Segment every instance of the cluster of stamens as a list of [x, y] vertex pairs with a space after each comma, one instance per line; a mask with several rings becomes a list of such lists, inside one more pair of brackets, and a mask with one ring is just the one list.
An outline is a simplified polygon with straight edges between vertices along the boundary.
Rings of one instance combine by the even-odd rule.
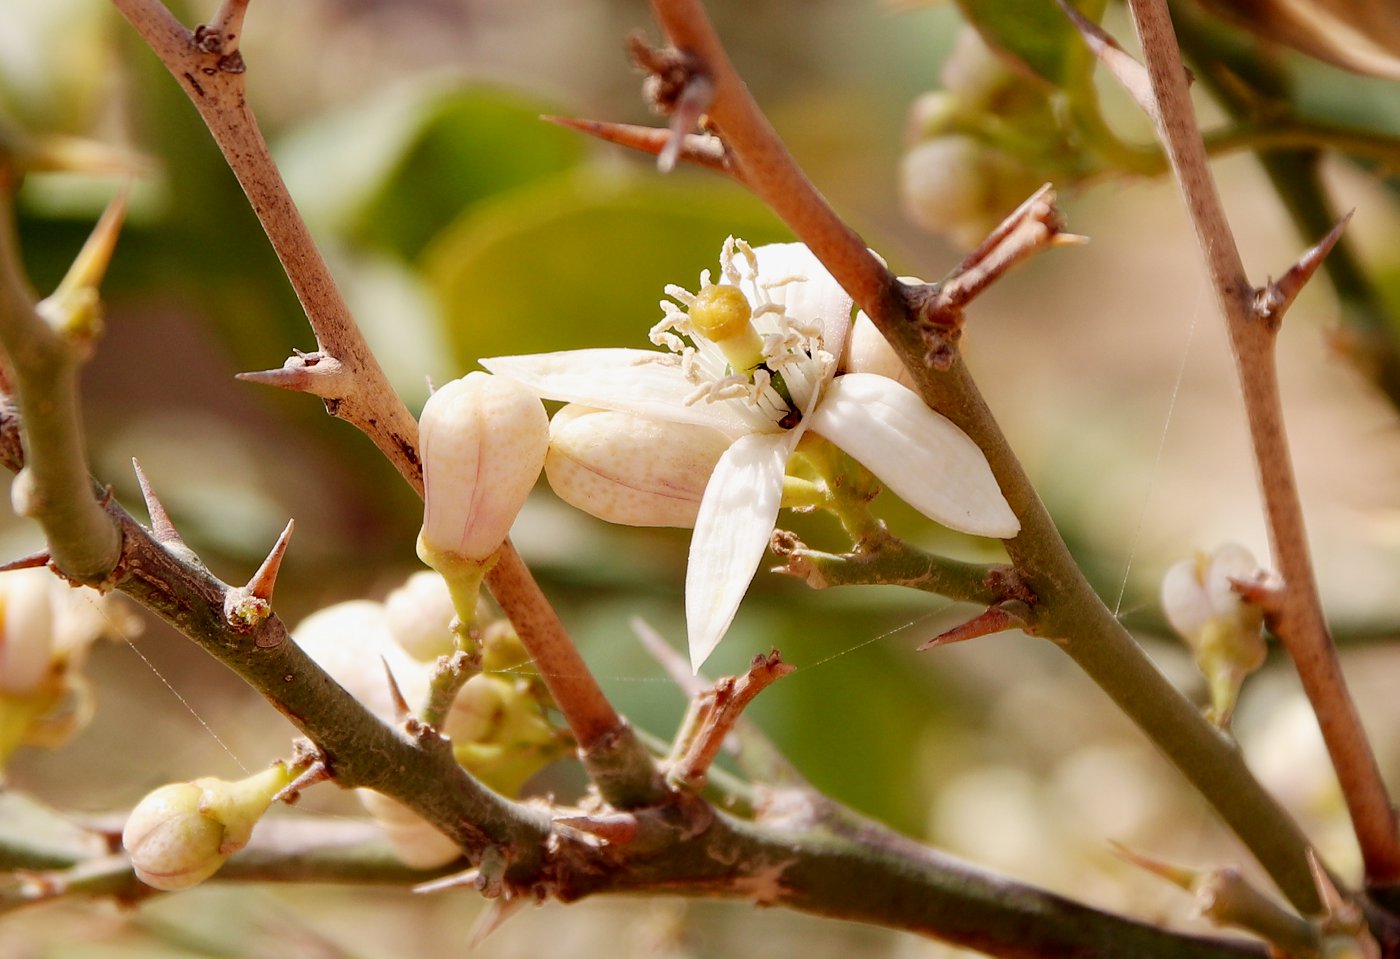
[[661, 301], [664, 317], [650, 332], [651, 342], [679, 354], [683, 372], [696, 388], [687, 398], [686, 403], [731, 401], [764, 430], [793, 427], [836, 360], [822, 348], [820, 326], [795, 320], [770, 296], [773, 290], [807, 279], [797, 275], [759, 281], [756, 254], [745, 241], [729, 239], [721, 252], [722, 283], [713, 284], [709, 270], [701, 274], [699, 294], [671, 284], [664, 291], [677, 302]]

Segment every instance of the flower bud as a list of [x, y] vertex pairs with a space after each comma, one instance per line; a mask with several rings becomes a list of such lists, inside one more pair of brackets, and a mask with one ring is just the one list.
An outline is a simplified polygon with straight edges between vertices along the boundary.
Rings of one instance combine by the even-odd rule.
[[421, 539], [423, 552], [445, 554], [480, 563], [489, 559], [501, 545], [542, 469], [548, 442], [548, 420], [538, 396], [514, 381], [475, 371], [438, 389], [427, 401], [420, 420], [420, 439], [425, 485], [425, 517]]
[[556, 413], [550, 425], [550, 445], [544, 468], [552, 489], [564, 501], [601, 519], [623, 525], [693, 527], [706, 484], [718, 460], [731, 443], [728, 437], [710, 427], [657, 421], [624, 412], [599, 410], [572, 404]]
[[411, 575], [404, 584], [389, 594], [384, 603], [386, 623], [391, 635], [401, 648], [417, 660], [430, 662], [455, 650], [450, 626], [455, 613], [450, 592], [440, 575], [431, 571], [421, 571]]
[[846, 352], [842, 365], [845, 371], [871, 373], [892, 379], [911, 390], [915, 390], [913, 378], [894, 350], [862, 310], [857, 315], [846, 344]]
[[954, 134], [936, 137], [913, 146], [902, 159], [900, 171], [901, 193], [905, 210], [915, 223], [930, 231], [944, 235], [962, 249], [972, 249], [1040, 183], [1039, 178], [1018, 159], [969, 135]]
[[134, 808], [123, 831], [122, 840], [138, 878], [154, 888], [170, 891], [192, 887], [211, 877], [233, 853], [246, 846], [255, 825], [269, 807], [273, 796], [294, 778], [286, 766], [280, 765], [235, 783], [210, 777], [163, 786], [150, 793]]
[[50, 588], [56, 579], [47, 570], [34, 569], [16, 571], [0, 576], [0, 695], [26, 695], [36, 693], [54, 674], [54, 614]]
[[356, 600], [334, 605], [311, 615], [294, 629], [293, 638], [299, 647], [349, 693], [382, 719], [391, 720], [395, 715], [395, 707], [385, 669], [386, 664], [408, 703], [422, 703], [427, 696], [429, 667], [410, 656], [395, 642], [390, 632], [384, 606], [368, 600]]
[[433, 869], [452, 862], [463, 854], [456, 843], [414, 812], [395, 800], [367, 789], [361, 789], [356, 791], [362, 805], [380, 828], [396, 857], [407, 867], [419, 869]]
[[1222, 725], [1227, 723], [1245, 676], [1262, 666], [1267, 648], [1262, 633], [1263, 611], [1245, 600], [1232, 585], [1232, 580], [1258, 580], [1263, 574], [1249, 550], [1236, 544], [1225, 544], [1209, 555], [1200, 552], [1195, 558], [1177, 563], [1168, 570], [1162, 584], [1162, 607], [1167, 619], [1192, 649], [1198, 667], [1207, 679], [1210, 689], [1212, 719]]

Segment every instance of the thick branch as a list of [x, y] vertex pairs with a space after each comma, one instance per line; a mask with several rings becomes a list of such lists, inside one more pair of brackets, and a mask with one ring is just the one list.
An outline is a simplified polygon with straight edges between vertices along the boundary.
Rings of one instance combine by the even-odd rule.
[[1230, 338], [1247, 413], [1269, 528], [1274, 563], [1286, 587], [1274, 629], [1292, 657], [1317, 718], [1346, 800], [1371, 884], [1386, 885], [1400, 881], [1400, 837], [1379, 768], [1346, 685], [1321, 607], [1284, 425], [1274, 352], [1276, 325], [1255, 314], [1254, 295], [1212, 179], [1187, 88], [1187, 80], [1165, 3], [1160, 0], [1132, 0], [1129, 5], [1140, 37], [1159, 110], [1159, 132], [1171, 159]]

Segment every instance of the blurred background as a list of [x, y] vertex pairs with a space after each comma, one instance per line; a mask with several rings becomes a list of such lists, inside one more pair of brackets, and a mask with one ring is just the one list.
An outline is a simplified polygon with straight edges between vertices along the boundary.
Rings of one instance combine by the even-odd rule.
[[[591, 346], [644, 346], [666, 282], [693, 287], [730, 233], [757, 243], [789, 238], [781, 224], [735, 186], [694, 170], [659, 176], [651, 162], [539, 121], [542, 113], [650, 123], [623, 40], [632, 31], [660, 40], [642, 0], [308, 0], [251, 7], [242, 44], [251, 100], [297, 199], [389, 375], [411, 408], [483, 356]], [[185, 97], [120, 17], [100, 0], [0, 0], [0, 149], [22, 153], [65, 136], [89, 138], [142, 171], [108, 282], [106, 332], [83, 380], [93, 471], [142, 516], [130, 459], [138, 458], [187, 540], [222, 579], [244, 582], [290, 516], [298, 527], [278, 588], [278, 611], [290, 624], [335, 601], [382, 597], [414, 570], [420, 504], [368, 442], [309, 398], [234, 381], [235, 372], [270, 368], [316, 344], [259, 226]], [[996, 870], [1156, 921], [1189, 922], [1187, 897], [1111, 855], [1108, 839], [1187, 866], [1249, 862], [1136, 731], [1049, 645], [1012, 633], [918, 655], [913, 647], [970, 614], [927, 594], [880, 587], [819, 592], [762, 572], [709, 671], [718, 676], [774, 646], [799, 669], [761, 697], [750, 714], [815, 784], [853, 807]], [[1014, 272], [971, 310], [964, 346], [979, 383], [1090, 578], [1179, 686], [1202, 699], [1202, 681], [1157, 612], [1157, 587], [1168, 564], [1233, 539], [1268, 557], [1243, 417], [1224, 336], [1173, 186], [1163, 178], [1076, 167], [1061, 192], [1069, 227], [1091, 243], [1043, 255]], [[937, 279], [957, 265], [966, 233], [919, 208], [910, 151], [928, 139], [928, 101], [962, 29], [956, 7], [857, 0], [753, 0], [711, 6], [735, 62], [797, 157], [835, 206], [899, 272]], [[1324, 596], [1387, 774], [1400, 774], [1399, 657], [1388, 645], [1400, 616], [1400, 446], [1393, 405], [1341, 350], [1342, 312], [1326, 281], [1313, 284], [1288, 316], [1280, 356], [1289, 424]], [[122, 809], [159, 783], [205, 775], [235, 776], [286, 753], [292, 728], [230, 673], [153, 620], [90, 656], [98, 719], [60, 751], [21, 751], [8, 768], [10, 784], [76, 816]], [[30, 957], [392, 957], [462, 955], [480, 904], [472, 895], [215, 885], [123, 910], [98, 902], [39, 907], [0, 921], [0, 955]], [[686, 703], [632, 634], [634, 615], [683, 644], [681, 589], [688, 532], [613, 528], [562, 505], [542, 482], [512, 534], [614, 701], [640, 728], [669, 737]], [[639, 956], [809, 955], [944, 956], [952, 951], [908, 936], [746, 906], [667, 900], [605, 900], [529, 911], [504, 926], [474, 955]], [[1300, 816], [1336, 867], [1354, 876], [1357, 854], [1290, 667], [1275, 657], [1246, 687], [1235, 725], [1253, 765]], [[20, 242], [36, 290], [51, 290], [122, 178], [34, 172], [19, 191]], [[1332, 205], [1357, 211], [1348, 234], [1391, 317], [1400, 303], [1400, 211], [1384, 166], [1334, 158], [1321, 168]], [[1216, 170], [1252, 278], [1279, 275], [1306, 245], [1256, 161], [1237, 152]], [[1400, 138], [1395, 85], [1284, 56], [1298, 103]], [[986, 561], [998, 556], [890, 501], [880, 507], [894, 530], [922, 546]], [[1103, 114], [1125, 143], [1148, 145], [1151, 130], [1106, 83]], [[834, 522], [785, 514], [781, 522], [817, 548], [845, 548]], [[0, 553], [19, 556], [40, 544], [33, 524], [4, 517]], [[1023, 197], [989, 190], [971, 221], [1007, 212]], [[322, 786], [301, 808], [338, 816], [355, 811]], [[180, 4], [184, 23], [207, 20], [215, 3]], [[1131, 33], [1115, 8], [1104, 22], [1121, 38]]]

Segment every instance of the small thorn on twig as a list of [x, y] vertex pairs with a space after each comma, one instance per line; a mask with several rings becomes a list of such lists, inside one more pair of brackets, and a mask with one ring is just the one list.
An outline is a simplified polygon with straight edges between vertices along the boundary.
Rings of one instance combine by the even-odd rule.
[[1009, 630], [1024, 628], [1028, 623], [1028, 618], [1016, 611], [1015, 607], [1025, 607], [1017, 601], [1009, 601], [1000, 605], [991, 607], [972, 619], [940, 634], [926, 641], [917, 647], [917, 651], [924, 651], [938, 647], [950, 645]]
[[619, 846], [628, 844], [634, 840], [638, 831], [638, 823], [636, 817], [628, 813], [613, 813], [613, 814], [589, 816], [585, 815], [555, 817], [554, 822], [600, 838], [609, 844]]
[[[675, 140], [670, 130], [646, 126], [545, 115], [544, 120], [613, 143], [659, 157]], [[731, 163], [721, 140], [713, 134], [686, 134], [680, 139], [676, 159], [738, 178], [737, 172]]]
[[1273, 628], [1273, 624], [1285, 609], [1285, 586], [1281, 578], [1269, 573], [1261, 573], [1255, 578], [1248, 579], [1229, 577], [1229, 585], [1246, 602], [1258, 608], [1263, 612], [1266, 624]]
[[290, 520], [262, 564], [245, 587], [252, 596], [265, 602], [271, 602], [281, 564], [286, 554], [295, 524], [294, 520]]
[[696, 790], [703, 786], [708, 770], [744, 710], [761, 691], [781, 677], [794, 671], [795, 667], [783, 661], [776, 648], [766, 655], [756, 655], [744, 677], [724, 677], [696, 701], [699, 708], [692, 711], [697, 726], [693, 736], [683, 736], [679, 741], [688, 741], [684, 754], [672, 767], [667, 779], [675, 784]]
[[326, 763], [320, 759], [316, 759], [291, 782], [276, 793], [272, 798], [273, 803], [282, 802], [293, 804], [298, 801], [301, 792], [313, 785], [330, 780], [332, 775]]
[[163, 546], [185, 549], [185, 545], [162, 503], [159, 499], [137, 459], [133, 457], [132, 464], [151, 522], [152, 536]]
[[1198, 876], [1198, 871], [1184, 867], [1173, 865], [1138, 852], [1120, 842], [1110, 839], [1108, 843], [1112, 852], [1120, 858], [1131, 864], [1154, 874], [1188, 891], [1192, 889]]
[[416, 894], [432, 894], [467, 887], [479, 890], [481, 882], [481, 870], [475, 866], [465, 870], [412, 886], [411, 891]]
[[238, 373], [235, 378], [243, 381], [257, 383], [287, 390], [310, 393], [328, 399], [336, 397], [339, 393], [337, 381], [343, 369], [339, 361], [333, 357], [319, 352], [297, 353], [285, 360], [283, 367], [278, 369]]
[[412, 711], [397, 681], [387, 660], [381, 655], [381, 659], [394, 709], [395, 721], [398, 723], [404, 723], [413, 716]]
[[1254, 301], [1254, 313], [1276, 330], [1279, 326], [1285, 313], [1329, 253], [1340, 239], [1355, 211], [1351, 211], [1344, 216], [1320, 241], [1308, 250], [1277, 280], [1271, 281], [1256, 291]]
[[1158, 115], [1156, 101], [1153, 95], [1149, 75], [1144, 65], [1138, 62], [1123, 50], [1115, 38], [1102, 29], [1098, 24], [1087, 18], [1067, 0], [1057, 0], [1058, 5], [1070, 20], [1095, 56], [1119, 82], [1139, 106], [1156, 122]]
[[489, 901], [486, 907], [479, 915], [468, 938], [467, 949], [472, 951], [526, 905], [529, 900], [523, 897], [504, 896]]
[[45, 549], [22, 556], [10, 561], [0, 564], [0, 572], [6, 572], [47, 566], [51, 558], [50, 553]]

